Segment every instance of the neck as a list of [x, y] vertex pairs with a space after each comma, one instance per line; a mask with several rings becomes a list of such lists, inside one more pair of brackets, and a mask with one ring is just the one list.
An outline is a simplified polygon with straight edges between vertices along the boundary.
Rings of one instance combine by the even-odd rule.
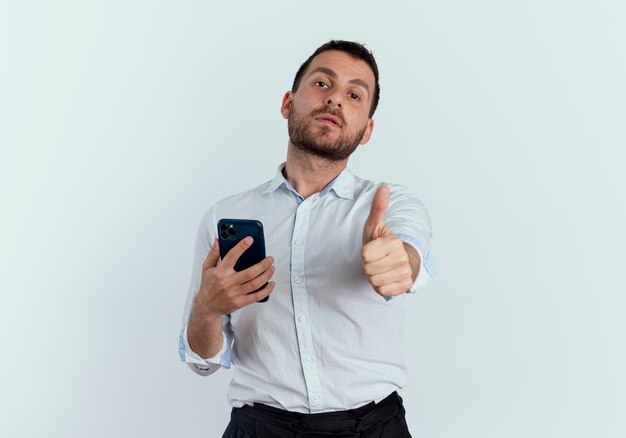
[[285, 170], [285, 177], [301, 196], [306, 199], [313, 194], [321, 191], [346, 168], [348, 162], [347, 158], [341, 161], [331, 161], [300, 151], [289, 141]]

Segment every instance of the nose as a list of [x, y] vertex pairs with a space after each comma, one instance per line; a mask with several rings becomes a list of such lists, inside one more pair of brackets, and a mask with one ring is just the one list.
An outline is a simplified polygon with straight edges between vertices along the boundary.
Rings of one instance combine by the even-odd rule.
[[342, 108], [342, 102], [340, 97], [338, 93], [334, 93], [327, 96], [325, 101], [326, 105], [331, 106], [337, 106], [338, 108]]

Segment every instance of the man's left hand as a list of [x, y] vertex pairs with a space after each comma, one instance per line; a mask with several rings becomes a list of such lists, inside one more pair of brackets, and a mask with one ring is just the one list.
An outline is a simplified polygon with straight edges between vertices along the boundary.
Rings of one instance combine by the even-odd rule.
[[384, 185], [379, 187], [372, 202], [370, 213], [365, 223], [363, 233], [363, 245], [361, 253], [362, 265], [369, 282], [377, 293], [384, 297], [399, 295], [408, 290], [416, 277], [419, 266], [419, 255], [413, 248], [403, 242], [384, 225], [384, 215], [388, 208], [391, 194], [390, 189]]

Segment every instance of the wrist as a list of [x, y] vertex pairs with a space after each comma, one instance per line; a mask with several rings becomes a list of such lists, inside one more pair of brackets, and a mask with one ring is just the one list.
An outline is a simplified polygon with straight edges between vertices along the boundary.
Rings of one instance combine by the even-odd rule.
[[196, 309], [193, 309], [190, 315], [189, 324], [203, 327], [208, 328], [217, 325], [221, 325], [221, 315], [207, 312], [203, 312]]
[[193, 305], [191, 310], [190, 319], [193, 317], [204, 324], [215, 321], [216, 320], [220, 320], [222, 315], [217, 312], [213, 309], [205, 291], [204, 292], [201, 285], [199, 292], [196, 295], [194, 299]]

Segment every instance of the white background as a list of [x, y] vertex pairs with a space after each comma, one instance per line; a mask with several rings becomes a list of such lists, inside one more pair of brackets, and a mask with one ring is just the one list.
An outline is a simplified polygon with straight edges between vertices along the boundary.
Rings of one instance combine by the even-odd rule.
[[120, 437], [221, 436], [230, 412], [226, 400], [229, 370], [202, 379], [178, 361], [177, 345], [196, 229], [202, 214], [213, 202], [272, 178], [287, 149], [286, 123], [279, 114], [280, 101], [301, 62], [318, 46], [334, 37], [362, 41], [374, 52], [380, 66], [382, 94], [372, 141], [355, 152], [350, 167], [360, 177], [409, 185], [427, 205], [434, 223], [432, 247], [441, 273], [408, 304], [410, 383], [402, 392], [414, 438], [626, 437], [626, 364], [625, 197], [626, 8], [621, 1], [472, 1], [355, 2], [66, 1], [6, 1], [0, 5], [0, 326], [2, 353], [0, 368], [0, 435], [4, 437]]

